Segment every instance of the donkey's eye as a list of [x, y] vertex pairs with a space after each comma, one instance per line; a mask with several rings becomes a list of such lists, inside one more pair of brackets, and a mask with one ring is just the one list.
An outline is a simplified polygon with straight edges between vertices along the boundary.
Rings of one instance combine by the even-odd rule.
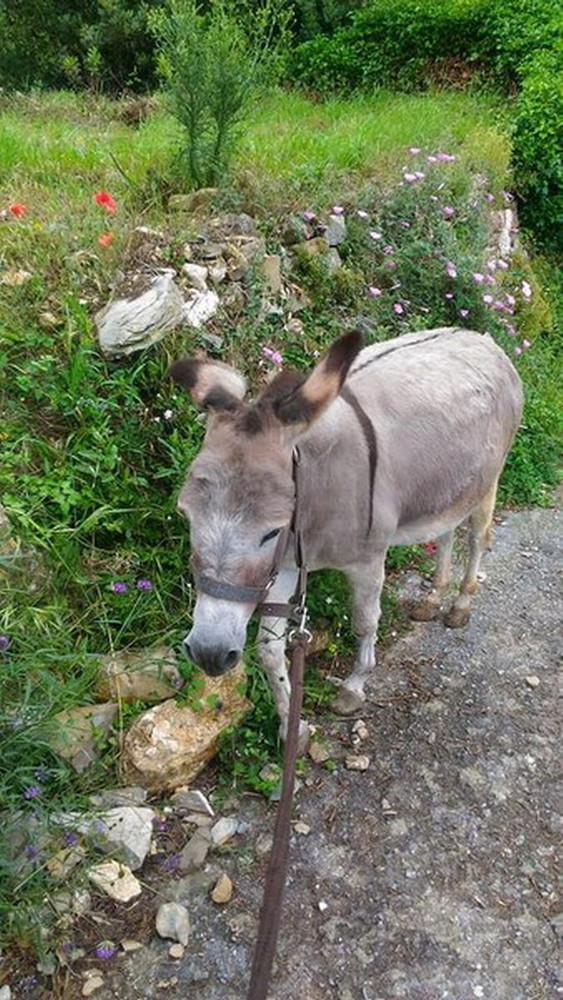
[[260, 542], [260, 546], [261, 546], [278, 535], [282, 528], [277, 528], [270, 531], [263, 536]]

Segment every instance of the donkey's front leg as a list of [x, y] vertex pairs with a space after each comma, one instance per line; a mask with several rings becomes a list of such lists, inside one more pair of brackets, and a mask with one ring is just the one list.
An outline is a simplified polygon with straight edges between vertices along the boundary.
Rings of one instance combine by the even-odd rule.
[[381, 609], [380, 600], [384, 577], [386, 551], [377, 552], [370, 564], [361, 564], [346, 568], [345, 573], [353, 589], [353, 626], [359, 640], [359, 646], [353, 672], [342, 684], [333, 705], [334, 710], [340, 714], [346, 715], [351, 714], [361, 707], [365, 700], [364, 686], [375, 665], [375, 645]]
[[[264, 617], [260, 621], [257, 643], [260, 662], [268, 677], [280, 719], [280, 733], [282, 740], [286, 738], [291, 690], [285, 655], [287, 624], [287, 619], [279, 617]], [[297, 570], [285, 569], [280, 571], [276, 580], [268, 596], [268, 603], [287, 603], [295, 592], [297, 581]], [[309, 740], [309, 730], [305, 721], [301, 720], [299, 731], [299, 752], [304, 754]]]

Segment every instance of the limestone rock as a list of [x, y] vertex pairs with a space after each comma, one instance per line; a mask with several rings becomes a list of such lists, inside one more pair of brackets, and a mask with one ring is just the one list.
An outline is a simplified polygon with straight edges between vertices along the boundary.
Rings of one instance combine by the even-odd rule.
[[207, 291], [207, 283], [208, 271], [207, 267], [193, 263], [185, 263], [182, 267], [182, 273], [185, 277], [189, 285], [199, 291], [203, 292]]
[[180, 904], [173, 902], [161, 904], [158, 910], [156, 920], [156, 930], [160, 937], [172, 940], [177, 941], [185, 947], [188, 942], [191, 929], [189, 915], [185, 907]]
[[235, 817], [222, 817], [214, 824], [211, 830], [211, 839], [214, 846], [222, 846], [240, 831], [241, 827], [240, 821]]
[[174, 943], [176, 944], [171, 945], [168, 952], [169, 956], [174, 959], [179, 959], [183, 958], [185, 951], [185, 946], [179, 943]]
[[201, 188], [188, 194], [179, 194], [171, 195], [168, 200], [168, 208], [173, 211], [178, 211], [195, 212], [209, 209], [219, 193], [219, 189], [214, 187]]
[[370, 765], [370, 757], [367, 755], [361, 754], [363, 755], [348, 755], [345, 760], [345, 765], [348, 770], [364, 771], [368, 769]]
[[55, 727], [50, 736], [49, 742], [52, 748], [59, 756], [68, 761], [77, 772], [82, 773], [97, 757], [96, 745], [101, 735], [109, 732], [118, 710], [118, 704], [109, 702], [103, 704], [83, 706], [63, 710], [52, 719]]
[[211, 846], [211, 838], [208, 830], [204, 829], [198, 829], [192, 836], [181, 852], [179, 863], [179, 868], [182, 872], [191, 873], [202, 867], [205, 862], [206, 858]]
[[197, 789], [191, 790], [187, 788], [178, 788], [171, 798], [171, 803], [174, 808], [180, 815], [186, 811], [201, 813], [209, 817], [215, 816], [213, 809], [205, 795]]
[[231, 900], [234, 888], [233, 883], [227, 874], [223, 873], [222, 872], [211, 892], [211, 897], [214, 902], [218, 904], [226, 904]]
[[99, 809], [104, 807], [111, 808], [119, 806], [142, 806], [146, 802], [147, 796], [147, 791], [139, 786], [127, 786], [113, 789], [106, 789], [100, 792], [90, 796], [90, 802], [94, 807]]
[[219, 303], [219, 298], [217, 294], [214, 290], [208, 290], [204, 292], [195, 292], [185, 308], [185, 322], [189, 325], [195, 328], [199, 328], [206, 322], [216, 313]]
[[338, 247], [346, 238], [347, 232], [345, 219], [343, 215], [336, 215], [332, 214], [329, 218], [329, 222], [324, 235], [325, 238], [330, 247]]
[[133, 724], [124, 741], [122, 764], [125, 779], [155, 792], [172, 791], [182, 785], [188, 785], [215, 753], [219, 736], [223, 730], [237, 722], [248, 708], [248, 703], [241, 690], [245, 677], [244, 668], [241, 666], [219, 678], [206, 678], [197, 706], [179, 705], [172, 699], [154, 707], [139, 717]]
[[148, 289], [136, 297], [112, 301], [96, 314], [95, 319], [101, 351], [108, 357], [116, 357], [125, 356], [147, 347], [159, 341], [170, 331], [186, 321], [186, 308], [183, 298], [170, 273], [164, 273], [155, 278]]
[[102, 974], [92, 974], [86, 979], [81, 991], [83, 997], [89, 997], [100, 988], [104, 985], [104, 980]]
[[134, 701], [139, 700], [151, 702], [162, 701], [173, 696], [183, 683], [177, 664], [177, 658], [174, 650], [164, 645], [160, 645], [144, 650], [125, 650], [103, 657], [97, 687], [98, 696], [106, 700]]
[[108, 860], [92, 867], [88, 873], [89, 879], [101, 890], [113, 899], [120, 902], [128, 902], [142, 893], [141, 885], [128, 867], [113, 860]]
[[153, 830], [154, 811], [150, 808], [125, 806], [108, 810], [99, 816], [90, 827], [90, 837], [99, 848], [123, 861], [134, 871], [141, 867], [150, 849]]

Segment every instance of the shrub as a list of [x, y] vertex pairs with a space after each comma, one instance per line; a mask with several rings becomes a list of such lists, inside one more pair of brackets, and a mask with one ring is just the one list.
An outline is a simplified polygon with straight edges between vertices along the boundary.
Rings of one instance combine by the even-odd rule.
[[260, 86], [275, 79], [284, 42], [287, 16], [278, 0], [267, 0], [262, 8], [244, 11], [227, 0], [212, 0], [206, 13], [196, 0], [170, 0], [168, 7], [155, 13], [150, 22], [159, 47], [159, 69], [167, 88], [171, 111], [181, 125], [182, 137], [179, 158], [189, 182], [194, 186], [213, 185], [222, 180], [230, 162], [241, 124]]
[[563, 250], [563, 92], [563, 74], [558, 71], [558, 60], [555, 53], [543, 52], [528, 67], [517, 108], [513, 146], [513, 156], [519, 194], [521, 217], [524, 223], [532, 228], [541, 240], [554, 246], [559, 251]]

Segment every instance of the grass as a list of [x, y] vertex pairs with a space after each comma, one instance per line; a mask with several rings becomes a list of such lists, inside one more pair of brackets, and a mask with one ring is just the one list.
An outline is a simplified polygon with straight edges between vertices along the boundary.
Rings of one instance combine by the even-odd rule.
[[[0, 220], [0, 279], [27, 270], [22, 284], [3, 284], [0, 305], [1, 494], [15, 536], [0, 559], [0, 633], [10, 636], [11, 648], [0, 655], [0, 808], [29, 831], [25, 849], [40, 843], [50, 812], [82, 803], [89, 791], [115, 783], [119, 728], [94, 767], [78, 778], [48, 748], [49, 727], [60, 710], [94, 700], [98, 657], [111, 650], [160, 642], [177, 645], [187, 629], [191, 600], [188, 531], [175, 510], [175, 497], [186, 468], [201, 443], [202, 428], [187, 400], [172, 389], [166, 374], [170, 361], [203, 345], [196, 330], [179, 330], [153, 349], [124, 362], [108, 362], [98, 353], [91, 316], [107, 299], [116, 269], [134, 269], [139, 240], [133, 231], [138, 224], [158, 230], [163, 262], [180, 267], [183, 243], [196, 226], [182, 214], [167, 212], [166, 195], [180, 187], [170, 176], [175, 127], [161, 106], [136, 130], [120, 122], [118, 104], [82, 95], [49, 94], [4, 100], [0, 113], [0, 212], [16, 201], [28, 205], [24, 216]], [[279, 316], [262, 316], [262, 285], [254, 275], [243, 315], [235, 322], [219, 316], [225, 358], [242, 366], [255, 381], [264, 342], [280, 347], [287, 362], [304, 366], [349, 323], [360, 318], [377, 339], [426, 325], [458, 321], [459, 308], [470, 308], [477, 329], [489, 328], [512, 351], [498, 320], [486, 313], [470, 273], [482, 265], [488, 238], [483, 198], [475, 198], [474, 178], [485, 176], [499, 206], [509, 181], [510, 147], [504, 115], [492, 99], [464, 94], [391, 95], [314, 103], [298, 95], [276, 93], [255, 109], [223, 204], [258, 215], [274, 253], [279, 215], [311, 208], [324, 212], [337, 200], [348, 208], [349, 232], [342, 270], [331, 279], [318, 265], [303, 265], [296, 277], [311, 301], [302, 314], [303, 330], [288, 332]], [[562, 310], [561, 288], [552, 263], [524, 258], [515, 262], [511, 281], [529, 280], [534, 286], [533, 303], [518, 302], [518, 321], [534, 345], [519, 361], [529, 395], [525, 424], [504, 477], [503, 498], [511, 503], [548, 502], [555, 475], [559, 393], [553, 313]], [[0, 888], [0, 920], [8, 933], [26, 939], [44, 916], [36, 902], [53, 888], [41, 862], [19, 870], [23, 845], [10, 834], [2, 845], [4, 888]], [[259, 770], [276, 751], [277, 723], [263, 682], [252, 660], [250, 687], [257, 708], [223, 749], [222, 762], [236, 781], [260, 787]], [[312, 582], [312, 616], [326, 621], [332, 636], [327, 656], [339, 662], [353, 655], [345, 588], [336, 576]], [[459, 162], [414, 188], [396, 186], [411, 146], [457, 153]], [[369, 238], [368, 228], [381, 225], [394, 243], [402, 297], [410, 303], [403, 319], [392, 312], [392, 285], [385, 256]], [[434, 184], [459, 212], [453, 225], [431, 206]], [[324, 705], [327, 688], [315, 676], [308, 682], [307, 705]], [[117, 214], [107, 214], [92, 197], [105, 188], [118, 202]], [[390, 597], [384, 608], [383, 637], [397, 626], [397, 612]], [[445, 259], [455, 259], [460, 272], [454, 287], [443, 274]], [[115, 242], [104, 250], [97, 239], [110, 229]], [[367, 228], [353, 213], [360, 205], [371, 217]], [[39, 799], [24, 797], [43, 774]], [[366, 291], [376, 283], [386, 291], [376, 302]], [[154, 590], [139, 592], [134, 583], [147, 576]], [[114, 581], [128, 582], [127, 594], [111, 592]], [[392, 566], [403, 565], [405, 551], [392, 553]], [[125, 722], [142, 706], [121, 712]]]

